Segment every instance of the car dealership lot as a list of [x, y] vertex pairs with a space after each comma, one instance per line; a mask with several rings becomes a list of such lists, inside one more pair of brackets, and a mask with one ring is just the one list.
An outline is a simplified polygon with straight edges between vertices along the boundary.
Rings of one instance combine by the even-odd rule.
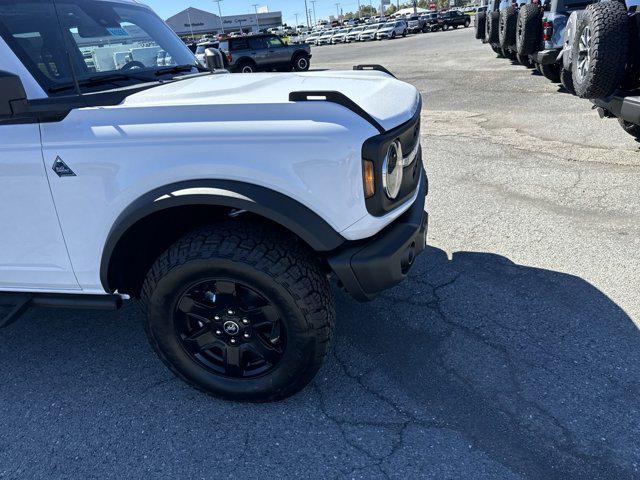
[[209, 398], [183, 385], [155, 359], [144, 338], [141, 316], [134, 304], [115, 314], [37, 310], [0, 334], [0, 359], [4, 385], [0, 392], [0, 478], [139, 478], [150, 475], [183, 478], [298, 478], [306, 475], [312, 478], [637, 478], [639, 474], [640, 312], [638, 268], [640, 264], [640, 150], [613, 120], [601, 121], [586, 102], [562, 93], [547, 80], [495, 56], [466, 29], [417, 35], [397, 40], [313, 48], [312, 68], [349, 68], [356, 63], [381, 63], [400, 78], [416, 85], [424, 93], [423, 144], [431, 191], [426, 203], [431, 216], [429, 251], [419, 259], [409, 281], [369, 304], [355, 304], [339, 293], [337, 338], [326, 366], [311, 387], [286, 402], [262, 405], [232, 404]]

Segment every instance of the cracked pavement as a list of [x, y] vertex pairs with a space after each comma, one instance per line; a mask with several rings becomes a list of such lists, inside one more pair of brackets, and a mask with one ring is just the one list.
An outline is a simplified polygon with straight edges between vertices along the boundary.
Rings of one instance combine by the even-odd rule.
[[422, 35], [394, 41], [314, 49], [315, 67], [348, 67], [357, 63], [382, 63], [399, 76], [417, 85], [425, 95], [423, 141], [431, 191], [427, 203], [430, 214], [429, 249], [420, 257], [408, 281], [368, 304], [356, 304], [336, 289], [338, 321], [331, 355], [312, 385], [288, 401], [265, 405], [232, 404], [209, 398], [185, 386], [166, 371], [147, 346], [140, 313], [134, 304], [117, 313], [35, 310], [0, 334], [0, 478], [267, 478], [602, 479], [640, 478], [640, 310], [638, 270], [640, 263], [640, 154], [637, 144], [612, 121], [600, 121], [588, 103], [558, 92], [558, 87], [523, 68], [495, 58], [488, 48], [473, 40], [471, 29]]

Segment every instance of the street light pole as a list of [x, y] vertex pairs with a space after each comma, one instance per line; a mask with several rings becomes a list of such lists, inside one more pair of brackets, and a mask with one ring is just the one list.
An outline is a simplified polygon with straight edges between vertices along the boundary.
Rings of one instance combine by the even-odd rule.
[[307, 0], [305, 0], [305, 12], [306, 18], [307, 28], [310, 28], [309, 16], [309, 12]]
[[317, 26], [317, 20], [316, 13], [315, 4], [317, 0], [311, 0], [312, 6], [313, 6], [313, 10], [314, 26]]
[[337, 19], [339, 22], [340, 18], [340, 3], [335, 3], [337, 12]]
[[260, 5], [256, 4], [253, 4], [253, 5], [255, 12], [256, 22], [256, 26], [259, 33], [260, 28], [259, 27], [259, 20], [257, 8]]
[[212, 0], [217, 3], [219, 12], [219, 16], [221, 29], [223, 34], [225, 33], [222, 16], [220, 3], [224, 0]]
[[296, 25], [295, 26], [297, 30], [298, 22], [298, 15], [300, 14], [296, 13], [293, 15], [295, 15], [296, 23], [295, 21]]

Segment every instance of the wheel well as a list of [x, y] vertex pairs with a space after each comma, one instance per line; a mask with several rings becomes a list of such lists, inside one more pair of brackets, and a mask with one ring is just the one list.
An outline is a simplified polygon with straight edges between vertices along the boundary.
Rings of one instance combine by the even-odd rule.
[[235, 217], [269, 224], [270, 228], [278, 229], [304, 244], [311, 254], [316, 255], [313, 249], [297, 235], [284, 227], [259, 215], [226, 207], [210, 205], [186, 205], [161, 210], [144, 217], [128, 228], [118, 241], [109, 260], [107, 277], [108, 281], [108, 290], [130, 295], [135, 298], [139, 297], [142, 285], [149, 270], [160, 255], [181, 238], [190, 232], [202, 226], [214, 224], [221, 220]]
[[249, 64], [256, 65], [256, 63], [252, 58], [248, 57], [241, 57], [237, 62], [236, 64], [238, 65], [245, 64]]

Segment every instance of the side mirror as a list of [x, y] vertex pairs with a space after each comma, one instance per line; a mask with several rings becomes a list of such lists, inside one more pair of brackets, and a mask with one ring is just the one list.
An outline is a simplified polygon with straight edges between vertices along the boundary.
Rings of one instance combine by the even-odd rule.
[[4, 71], [0, 71], [0, 118], [12, 117], [24, 112], [26, 107], [26, 102], [27, 98], [22, 81], [19, 76], [9, 72]]
[[224, 57], [222, 53], [219, 49], [211, 48], [205, 49], [205, 60], [207, 68], [214, 73], [217, 70], [225, 70]]

